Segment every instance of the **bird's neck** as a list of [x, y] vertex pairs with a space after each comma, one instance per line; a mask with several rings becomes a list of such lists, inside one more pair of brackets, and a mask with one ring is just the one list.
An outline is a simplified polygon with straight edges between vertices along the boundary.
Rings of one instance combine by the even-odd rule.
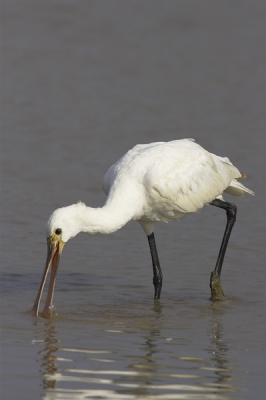
[[80, 231], [85, 233], [96, 234], [98, 233], [103, 234], [108, 234], [116, 231], [123, 227], [124, 225], [132, 219], [136, 219], [138, 212], [138, 208], [137, 204], [132, 201], [123, 202], [123, 200], [117, 201], [112, 201], [112, 199], [108, 199], [106, 203], [103, 207], [99, 208], [94, 208], [86, 207], [81, 213], [80, 217], [81, 222]]

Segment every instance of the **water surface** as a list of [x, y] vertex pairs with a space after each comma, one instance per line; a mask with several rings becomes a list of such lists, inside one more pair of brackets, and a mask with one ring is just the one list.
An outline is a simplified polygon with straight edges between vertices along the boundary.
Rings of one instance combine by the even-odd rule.
[[[265, 393], [265, 190], [265, 22], [266, 5], [264, 1], [137, 1], [22, 1], [2, 1], [2, 211], [1, 234], [2, 250], [1, 273], [1, 339], [2, 399], [24, 399], [202, 399], [262, 399]], [[224, 212], [214, 207], [208, 207], [180, 222], [156, 226], [156, 239], [164, 277], [162, 298], [158, 303], [153, 300], [152, 269], [147, 240], [141, 228], [132, 222], [116, 233], [106, 236], [79, 235], [65, 246], [59, 269], [54, 302], [55, 310], [53, 319], [34, 318], [25, 312], [31, 308], [41, 277], [46, 255], [44, 226], [53, 209], [82, 200], [92, 207], [101, 206], [105, 199], [101, 185], [102, 176], [110, 165], [135, 144], [176, 139], [192, 136], [210, 152], [227, 157], [249, 177], [244, 184], [256, 192], [256, 197], [229, 198], [238, 205], [238, 214], [223, 268], [222, 280], [227, 300], [219, 303], [210, 301], [209, 276], [215, 264], [226, 221]]]

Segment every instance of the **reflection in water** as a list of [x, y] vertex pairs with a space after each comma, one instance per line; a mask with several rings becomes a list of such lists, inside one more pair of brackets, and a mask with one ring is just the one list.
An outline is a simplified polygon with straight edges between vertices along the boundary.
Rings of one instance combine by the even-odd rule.
[[[211, 341], [206, 352], [212, 355], [202, 358], [192, 357], [190, 353], [188, 357], [175, 357], [176, 343], [169, 341], [162, 334], [164, 323], [163, 306], [156, 300], [153, 308], [154, 316], [150, 321], [146, 320], [139, 330], [134, 329], [134, 334], [143, 339], [142, 343], [137, 345], [138, 356], [131, 355], [135, 348], [119, 348], [119, 356], [114, 352], [91, 349], [67, 349], [58, 346], [57, 332], [52, 321], [47, 321], [45, 327], [45, 347], [38, 353], [41, 357], [41, 371], [43, 378], [42, 385], [45, 392], [44, 399], [67, 398], [76, 399], [95, 398], [99, 397], [105, 399], [138, 399], [145, 398], [164, 399], [176, 399], [180, 398], [193, 399], [208, 399], [225, 400], [229, 399], [230, 394], [239, 389], [227, 383], [232, 382], [232, 372], [227, 355], [229, 350], [224, 340], [222, 317], [224, 311], [212, 304], [209, 310], [211, 314], [210, 323], [206, 332]], [[62, 359], [56, 356], [58, 350], [81, 354], [83, 369], [79, 369], [77, 359], [70, 369], [59, 368], [58, 364]], [[128, 325], [124, 330], [105, 330], [106, 334], [123, 335], [124, 341], [128, 340], [128, 327], [132, 331], [132, 325]], [[129, 361], [122, 367], [117, 368], [117, 356]], [[111, 365], [116, 365], [116, 368], [108, 369], [104, 367], [107, 361]], [[101, 357], [101, 353], [109, 353], [109, 360]], [[95, 353], [98, 353], [99, 358], [95, 359]], [[178, 350], [182, 344], [178, 343]], [[187, 367], [182, 364], [187, 362]], [[106, 342], [100, 340], [101, 344]], [[207, 372], [202, 375], [203, 370]], [[173, 347], [168, 344], [173, 343]]]
[[[150, 330], [149, 334], [144, 336], [145, 341], [145, 345], [142, 347], [142, 351], [147, 354], [143, 357], [143, 362], [140, 363], [139, 366], [145, 366], [145, 370], [150, 372], [152, 373], [158, 369], [157, 363], [155, 359], [154, 358], [155, 354], [159, 352], [157, 341], [161, 334], [160, 324], [155, 324], [154, 328]], [[154, 306], [153, 310], [154, 310], [156, 316], [156, 320], [160, 321], [160, 317], [162, 312], [162, 306], [158, 300], [154, 300]]]
[[[144, 354], [141, 358], [140, 362], [133, 365], [131, 364], [127, 367], [131, 370], [135, 370], [137, 375], [134, 375], [132, 380], [135, 384], [136, 388], [128, 391], [125, 393], [131, 393], [137, 396], [140, 395], [144, 396], [149, 394], [150, 390], [154, 384], [155, 378], [155, 374], [158, 373], [159, 366], [156, 360], [156, 354], [160, 351], [157, 343], [159, 338], [161, 334], [160, 324], [156, 323], [154, 327], [148, 334], [143, 336], [145, 343], [141, 349]], [[156, 320], [159, 321], [161, 316], [162, 310], [162, 306], [159, 300], [154, 300], [154, 305], [153, 310], [155, 314]]]
[[52, 321], [48, 321], [46, 325], [44, 330], [45, 336], [45, 341], [44, 339], [45, 346], [43, 350], [39, 351], [38, 354], [42, 356], [41, 368], [41, 372], [43, 376], [43, 384], [42, 382], [43, 389], [55, 389], [57, 380], [52, 378], [57, 375], [56, 374], [58, 370], [58, 366], [56, 362], [57, 358], [55, 354], [59, 349], [59, 347], [55, 345], [60, 342], [55, 337], [57, 333], [54, 325]]
[[[212, 315], [210, 322], [211, 323], [210, 334], [211, 344], [210, 348], [212, 356], [210, 360], [214, 363], [211, 368], [217, 378], [212, 385], [217, 387], [217, 389], [221, 388], [222, 384], [224, 388], [225, 383], [232, 381], [232, 368], [228, 365], [229, 361], [227, 357], [228, 347], [223, 339], [223, 325], [221, 319], [224, 311], [216, 307], [214, 302], [211, 307]], [[236, 388], [233, 389], [236, 390]]]

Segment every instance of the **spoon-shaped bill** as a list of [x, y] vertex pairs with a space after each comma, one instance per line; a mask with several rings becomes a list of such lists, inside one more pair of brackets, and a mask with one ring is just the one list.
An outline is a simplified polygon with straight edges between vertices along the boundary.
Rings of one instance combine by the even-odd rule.
[[44, 308], [41, 316], [45, 318], [51, 318], [52, 314], [52, 304], [57, 271], [60, 259], [61, 254], [65, 243], [57, 240], [53, 240], [53, 236], [47, 239], [47, 257], [43, 275], [38, 292], [31, 311], [34, 316], [38, 316], [39, 312], [40, 303], [44, 287], [50, 267], [52, 266], [50, 279], [49, 286]]

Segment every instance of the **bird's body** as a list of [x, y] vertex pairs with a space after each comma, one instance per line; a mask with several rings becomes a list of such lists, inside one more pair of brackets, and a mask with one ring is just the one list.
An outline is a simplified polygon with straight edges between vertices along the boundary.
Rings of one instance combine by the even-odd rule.
[[[160, 142], [143, 145], [137, 145], [110, 167], [104, 177], [103, 187], [107, 197], [105, 205], [100, 208], [91, 208], [79, 203], [56, 210], [50, 217], [47, 227], [47, 237], [50, 243], [59, 241], [63, 243], [80, 232], [92, 234], [100, 233], [107, 234], [119, 229], [131, 220], [139, 221], [149, 239], [153, 233], [155, 222], [167, 222], [184, 218], [188, 214], [198, 211], [206, 205], [210, 204], [227, 209], [224, 205], [222, 196], [223, 192], [238, 196], [242, 196], [244, 192], [252, 194], [254, 193], [236, 180], [245, 177], [227, 158], [223, 158], [210, 153], [197, 144], [191, 139], [184, 139], [167, 142]], [[33, 309], [38, 313], [39, 302]], [[153, 267], [156, 262], [153, 256]]]
[[193, 141], [187, 139], [168, 142], [159, 142], [146, 145], [138, 145], [129, 151], [109, 168], [103, 179], [103, 187], [107, 197], [104, 207], [94, 209], [79, 203], [56, 210], [52, 215], [47, 228], [47, 238], [52, 232], [53, 228], [64, 221], [68, 226], [62, 233], [62, 241], [66, 241], [80, 232], [93, 234], [97, 233], [108, 234], [119, 229], [131, 220], [136, 220], [142, 225], [147, 235], [153, 232], [155, 222], [167, 222], [184, 218], [189, 213], [196, 212], [226, 191], [242, 196], [244, 191], [252, 193], [235, 179], [244, 177], [237, 168], [226, 158], [219, 157], [208, 152]]

